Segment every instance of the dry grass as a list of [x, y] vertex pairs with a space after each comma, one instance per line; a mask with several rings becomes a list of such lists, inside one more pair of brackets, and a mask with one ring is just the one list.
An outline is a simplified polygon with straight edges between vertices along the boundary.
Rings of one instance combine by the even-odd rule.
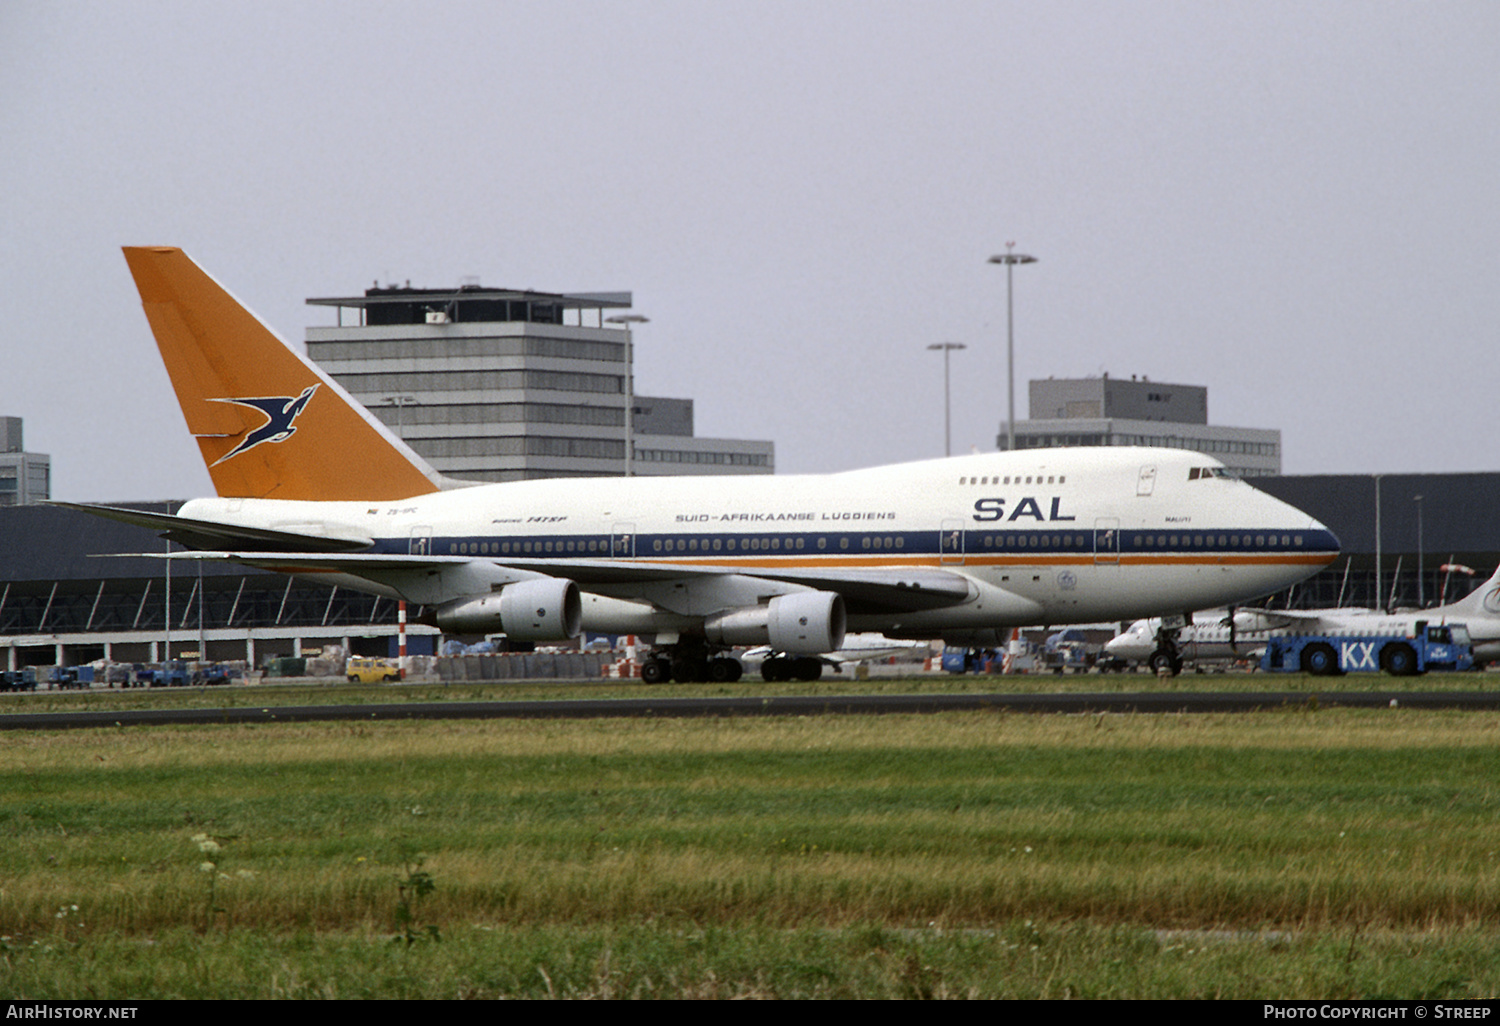
[[476, 914], [506, 921], [579, 921], [669, 914], [697, 921], [987, 923], [1023, 914], [1194, 927], [1278, 923], [1464, 924], [1491, 916], [1500, 893], [1495, 743], [1500, 717], [1397, 712], [1236, 716], [1034, 717], [985, 715], [779, 720], [472, 722], [109, 730], [11, 736], [0, 754], [1, 825], [7, 837], [0, 911], [8, 923], [37, 931], [60, 904], [88, 901], [93, 924], [129, 930], [187, 922], [201, 892], [189, 836], [204, 831], [226, 838], [225, 866], [255, 874], [223, 884], [237, 922], [324, 929], [375, 923], [390, 910], [397, 845], [421, 848], [442, 885], [429, 906], [439, 920]]
[[[1197, 947], [1142, 941], [1154, 929], [1269, 931], [1309, 938], [1302, 955], [1325, 969], [1287, 969], [1307, 992], [1331, 993], [1333, 937], [1383, 938], [1379, 964], [1395, 968], [1412, 936], [1437, 937], [1422, 959], [1493, 957], [1500, 900], [1500, 715], [1342, 710], [1223, 716], [1025, 716], [993, 714], [782, 719], [401, 722], [97, 730], [5, 735], [0, 750], [0, 925], [4, 993], [68, 993], [66, 980], [122, 979], [110, 993], [133, 993], [156, 972], [129, 943], [148, 938], [164, 952], [206, 944], [194, 958], [271, 959], [231, 989], [243, 995], [446, 996], [406, 979], [367, 991], [337, 967], [396, 932], [397, 884], [419, 854], [438, 887], [415, 905], [416, 922], [462, 943], [442, 978], [473, 993], [743, 995], [1055, 994], [1062, 978], [1068, 993], [1215, 993], [1178, 961]], [[500, 933], [531, 951], [532, 967], [480, 984], [467, 960]], [[757, 972], [785, 930], [807, 945], [816, 971]], [[1024, 922], [1052, 937], [1053, 970], [1015, 964]], [[1493, 977], [1463, 969], [1442, 993], [1493, 993]], [[679, 940], [705, 933], [746, 945], [730, 970], [729, 941], [708, 955]], [[881, 930], [945, 931], [941, 956]], [[333, 964], [326, 979], [288, 953], [298, 938]], [[999, 960], [1031, 983], [1013, 992], [987, 968]], [[844, 990], [829, 981], [868, 971], [865, 989]], [[1160, 975], [1109, 967], [1139, 957]], [[215, 838], [221, 851], [205, 857], [196, 836]], [[930, 956], [945, 968], [934, 978], [920, 968]], [[206, 993], [161, 981], [162, 992]], [[591, 949], [593, 962], [558, 952]], [[598, 970], [606, 956], [629, 968]]]

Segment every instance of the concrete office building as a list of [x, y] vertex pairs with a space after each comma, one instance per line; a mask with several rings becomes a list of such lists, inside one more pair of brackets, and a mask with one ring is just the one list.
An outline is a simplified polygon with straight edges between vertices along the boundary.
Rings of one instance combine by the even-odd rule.
[[22, 417], [0, 417], [0, 506], [30, 505], [50, 499], [50, 455], [24, 452]]
[[606, 321], [607, 311], [631, 308], [631, 293], [557, 294], [466, 285], [454, 290], [372, 286], [363, 296], [309, 299], [308, 304], [337, 308], [337, 326], [307, 329], [307, 354], [441, 472], [461, 479], [493, 482], [553, 477], [621, 475], [625, 468], [626, 395], [633, 393], [634, 474], [766, 474], [775, 471], [772, 442], [694, 437], [693, 400], [641, 397], [630, 379], [629, 332]]
[[[1105, 375], [1101, 378], [1032, 380], [1029, 385], [1030, 419], [1016, 422], [1016, 449], [1049, 447], [1146, 445], [1193, 450], [1217, 457], [1237, 476], [1254, 477], [1281, 474], [1281, 435], [1279, 430], [1214, 426], [1207, 422], [1207, 389], [1202, 386], [1158, 383], [1144, 378], [1118, 379]], [[1003, 451], [1007, 446], [1006, 424], [1002, 423], [997, 446]]]

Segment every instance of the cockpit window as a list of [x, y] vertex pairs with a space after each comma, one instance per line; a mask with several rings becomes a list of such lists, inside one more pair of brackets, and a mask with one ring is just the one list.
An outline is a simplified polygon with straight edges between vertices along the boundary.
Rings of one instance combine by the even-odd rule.
[[1195, 480], [1213, 478], [1230, 478], [1231, 476], [1226, 467], [1195, 467], [1190, 469], [1189, 474], [1189, 480]]

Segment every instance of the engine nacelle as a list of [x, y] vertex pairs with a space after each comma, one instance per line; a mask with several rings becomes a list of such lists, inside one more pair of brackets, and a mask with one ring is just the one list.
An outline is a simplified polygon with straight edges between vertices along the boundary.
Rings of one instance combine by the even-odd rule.
[[[1278, 617], [1274, 612], [1263, 612], [1251, 609], [1241, 609], [1234, 611], [1232, 618], [1233, 627], [1238, 631], [1246, 632], [1275, 630], [1286, 627], [1289, 621], [1287, 617]], [[1225, 626], [1230, 618], [1225, 617]]]
[[445, 632], [471, 634], [502, 632], [509, 638], [519, 641], [558, 641], [577, 637], [581, 629], [581, 599], [576, 582], [555, 578], [539, 578], [507, 585], [499, 593], [455, 600], [439, 607], [435, 612], [434, 624]]
[[705, 619], [705, 635], [711, 643], [729, 645], [769, 645], [778, 652], [801, 655], [810, 655], [837, 650], [843, 642], [847, 622], [842, 597], [833, 592], [805, 592], [773, 597], [767, 606], [752, 606], [716, 614]]

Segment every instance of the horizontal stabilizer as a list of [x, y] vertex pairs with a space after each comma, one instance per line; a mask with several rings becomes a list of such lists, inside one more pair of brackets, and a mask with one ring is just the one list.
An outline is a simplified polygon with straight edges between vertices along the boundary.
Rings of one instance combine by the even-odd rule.
[[50, 502], [55, 506], [72, 509], [160, 532], [161, 536], [189, 547], [258, 552], [348, 552], [366, 548], [373, 544], [372, 538], [351, 534], [335, 536], [324, 534], [308, 534], [206, 521], [134, 509], [82, 503]]
[[[236, 551], [187, 550], [168, 553], [114, 553], [106, 555], [117, 557], [148, 558], [181, 561], [233, 562], [262, 569], [291, 574], [344, 573], [358, 574], [397, 570], [402, 571], [440, 570], [444, 567], [466, 565], [475, 561], [471, 557], [365, 553], [259, 552]], [[522, 572], [514, 576], [518, 580], [536, 576]]]

